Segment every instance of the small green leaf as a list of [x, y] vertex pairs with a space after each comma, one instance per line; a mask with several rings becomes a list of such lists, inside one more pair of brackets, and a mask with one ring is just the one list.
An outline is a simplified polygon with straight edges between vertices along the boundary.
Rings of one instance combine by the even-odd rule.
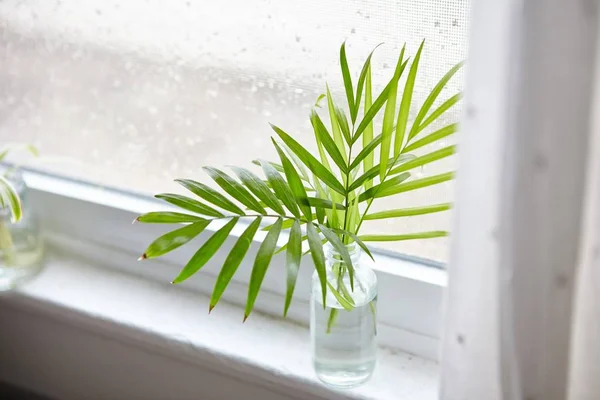
[[340, 169], [344, 173], [346, 173], [347, 169], [346, 161], [340, 152], [336, 144], [329, 134], [325, 126], [320, 118], [316, 112], [312, 110], [310, 118], [315, 133], [325, 149], [335, 163]]
[[341, 133], [340, 124], [337, 118], [336, 109], [333, 98], [331, 94], [328, 85], [327, 87], [328, 109], [334, 141], [345, 162], [347, 162], [347, 157], [343, 138]]
[[328, 241], [333, 247], [341, 256], [344, 263], [348, 268], [350, 284], [353, 291], [354, 289], [354, 266], [351, 258], [347, 248], [339, 237], [331, 230], [323, 225], [319, 225], [320, 230]]
[[198, 235], [209, 225], [210, 221], [206, 220], [196, 222], [169, 232], [154, 240], [148, 247], [140, 258], [140, 259], [153, 258], [161, 256], [187, 243]]
[[343, 195], [345, 191], [344, 187], [331, 172], [327, 169], [313, 156], [296, 141], [291, 137], [279, 128], [273, 125], [271, 125], [274, 130], [280, 137], [311, 171], [329, 187], [334, 190]]
[[284, 215], [285, 211], [277, 198], [265, 183], [260, 178], [250, 171], [244, 168], [232, 166], [232, 169], [236, 174], [242, 183], [259, 199], [268, 207], [270, 208], [280, 215]]
[[307, 221], [312, 221], [312, 216], [311, 209], [308, 203], [307, 195], [299, 175], [286, 155], [273, 138], [272, 137], [272, 142], [277, 151], [283, 165], [288, 184]]
[[451, 203], [442, 203], [439, 204], [417, 207], [390, 210], [368, 214], [364, 218], [364, 220], [373, 220], [393, 218], [423, 215], [427, 214], [440, 212], [445, 211], [450, 209], [452, 205]]
[[352, 143], [356, 142], [360, 137], [366, 128], [371, 125], [374, 118], [379, 112], [383, 105], [387, 100], [390, 90], [393, 85], [397, 84], [397, 79], [396, 81], [394, 76], [392, 79], [383, 90], [365, 114], [363, 118], [359, 124], [352, 139]]
[[[365, 97], [364, 112], [366, 117], [367, 111], [372, 107], [372, 92], [371, 73], [371, 69], [369, 65], [367, 73], [365, 87]], [[363, 135], [363, 149], [367, 148], [371, 144], [373, 140], [373, 126], [372, 122], [365, 127]], [[363, 171], [368, 171], [373, 167], [374, 161], [374, 155], [372, 151], [365, 156], [363, 166]], [[365, 189], [369, 189], [372, 185], [372, 181], [365, 181]]]
[[321, 100], [327, 96], [323, 93], [317, 97], [317, 98], [315, 102], [314, 107], [320, 108], [321, 107], [320, 104]]
[[345, 89], [349, 108], [350, 110], [354, 110], [354, 92], [350, 73], [346, 56], [345, 41], [340, 48], [340, 62], [344, 84]]
[[403, 152], [408, 152], [424, 146], [448, 136], [458, 131], [459, 127], [459, 123], [455, 123], [444, 127], [434, 132], [411, 144], [408, 144], [403, 150]]
[[[334, 207], [333, 202], [329, 200], [319, 198], [309, 197], [307, 199], [308, 205], [309, 205], [316, 208], [333, 209]], [[338, 210], [344, 210], [346, 209], [342, 204], [338, 203], [336, 203], [335, 208]]]
[[[274, 255], [276, 255], [286, 250], [287, 250], [288, 244], [285, 244], [280, 248], [275, 251]], [[307, 235], [303, 235], [301, 238], [302, 243], [308, 239], [308, 236]], [[303, 223], [302, 221], [301, 224]]]
[[444, 237], [449, 236], [448, 232], [444, 231], [428, 231], [426, 232], [421, 232], [408, 234], [392, 235], [363, 235], [358, 237], [364, 241], [376, 241], [380, 242], [391, 241], [399, 241], [419, 239], [426, 239]]
[[155, 195], [156, 198], [163, 200], [178, 207], [182, 208], [188, 211], [194, 212], [202, 215], [216, 217], [223, 217], [224, 215], [220, 212], [198, 201], [182, 195], [168, 193], [164, 193]]
[[423, 40], [416, 54], [411, 66], [405, 85], [398, 114], [397, 121], [393, 155], [397, 156], [401, 151], [406, 129], [412, 98], [415, 81], [421, 54], [425, 41]]
[[[447, 172], [449, 173], [444, 173], [404, 183], [394, 187], [379, 191], [374, 197], [377, 198], [385, 197], [413, 190], [419, 189], [425, 187], [434, 185], [454, 179], [454, 172]], [[359, 197], [359, 201], [363, 201], [368, 199], [369, 197], [362, 199], [363, 194]]]
[[[380, 166], [376, 165], [362, 175], [353, 182], [350, 186], [348, 190], [352, 191], [358, 188], [367, 181], [370, 181], [377, 177], [379, 173], [379, 167]], [[388, 166], [391, 167], [403, 163], [407, 161], [415, 158], [415, 156], [411, 154], [403, 154], [396, 158], [394, 163], [394, 159], [388, 159]]]
[[203, 170], [226, 192], [238, 201], [250, 209], [262, 214], [266, 214], [266, 211], [256, 200], [243, 186], [221, 170], [213, 167], [203, 167]]
[[389, 175], [392, 175], [418, 167], [444, 158], [455, 154], [456, 150], [456, 146], [452, 145], [432, 152], [428, 154], [418, 157], [412, 159], [391, 170]]
[[276, 196], [282, 201], [285, 206], [292, 214], [298, 218], [300, 217], [300, 212], [294, 196], [290, 188], [277, 170], [267, 161], [261, 161], [261, 165], [269, 183], [270, 183]]
[[450, 108], [463, 98], [463, 93], [461, 92], [450, 98], [430, 114], [425, 121], [422, 122], [420, 126], [419, 126], [415, 135], [417, 134], [432, 123], [434, 121], [441, 115]]
[[[284, 220], [282, 224], [282, 229], [290, 229], [293, 225], [294, 221], [296, 221], [296, 219], [286, 219], [288, 220]], [[274, 223], [273, 223], [261, 229], [263, 231], [268, 231], [276, 224]], [[304, 219], [300, 219], [301, 223], [306, 223], [306, 220]]]
[[[371, 58], [374, 52], [382, 43], [380, 43], [373, 49], [367, 58], [360, 73], [358, 83], [356, 90], [356, 94], [354, 107], [351, 111], [351, 119], [353, 124], [355, 123], [360, 107], [363, 88], [366, 82], [368, 82], [367, 85], [368, 90], [364, 91], [368, 92], [370, 97], [370, 66]], [[365, 102], [365, 110], [368, 109]], [[370, 100], [369, 105], [370, 107]]]
[[326, 215], [325, 208], [321, 207], [315, 207], [315, 215], [316, 213], [318, 223], [320, 224], [324, 223]]
[[328, 280], [327, 282], [327, 286], [341, 306], [347, 311], [350, 311], [354, 308], [352, 304], [345, 299], [333, 286]]
[[336, 116], [339, 126], [346, 141], [346, 143], [350, 144], [351, 142], [351, 136], [349, 124], [345, 114], [339, 107], [336, 107], [335, 110]]
[[287, 275], [286, 284], [287, 288], [284, 309], [284, 317], [286, 317], [292, 298], [302, 257], [302, 235], [299, 221], [295, 219], [290, 232], [287, 248], [286, 259], [286, 265]]
[[405, 172], [388, 180], [381, 184], [376, 185], [364, 192], [359, 196], [359, 202], [367, 200], [374, 197], [379, 197], [379, 193], [381, 193], [389, 189], [396, 187], [406, 180], [410, 177], [410, 173]]
[[181, 283], [193, 275], [198, 271], [212, 258], [227, 238], [235, 225], [238, 221], [238, 217], [235, 217], [216, 232], [208, 239], [192, 257], [176, 278], [171, 283], [176, 284]]
[[425, 100], [414, 121], [410, 133], [409, 131], [408, 140], [409, 140], [416, 136], [421, 129], [420, 128], [421, 123], [429, 111], [431, 107], [441, 92], [445, 87], [448, 82], [455, 74], [466, 62], [462, 61], [457, 64], [448, 71], [436, 85]]
[[257, 217], [240, 236], [231, 250], [223, 265], [215, 283], [210, 302], [209, 312], [215, 307], [242, 261], [245, 256], [260, 225], [262, 217]]
[[22, 205], [18, 193], [14, 187], [5, 177], [0, 175], [0, 197], [4, 205], [7, 204], [9, 208], [11, 215], [11, 220], [13, 223], [19, 221], [22, 217]]
[[196, 181], [188, 179], [176, 179], [175, 181], [177, 182], [193, 193], [207, 201], [223, 209], [239, 215], [244, 215], [244, 212], [237, 206], [223, 195], [212, 188], [206, 185]]
[[[283, 167], [279, 164], [273, 162], [267, 161], [277, 172], [284, 173]], [[264, 160], [256, 159], [252, 161], [252, 163], [258, 166], [260, 166], [262, 165], [260, 161], [265, 162]]]
[[281, 230], [282, 219], [280, 217], [274, 225], [274, 226], [267, 234], [258, 251], [252, 270], [249, 284], [248, 295], [245, 311], [244, 321], [248, 318], [253, 308], [257, 296], [274, 253]]
[[373, 152], [377, 146], [381, 143], [382, 139], [382, 135], [378, 135], [375, 139], [372, 139], [369, 143], [363, 142], [365, 144], [363, 148], [352, 162], [348, 170], [354, 170], [364, 159], [370, 155], [373, 155]]
[[326, 306], [327, 275], [326, 272], [325, 257], [321, 240], [316, 229], [312, 223], [308, 223], [307, 226], [307, 230], [308, 240], [311, 256], [321, 284], [322, 296], [322, 303], [324, 310]]
[[181, 213], [173, 212], [150, 212], [139, 216], [135, 221], [142, 223], [169, 223], [167, 224], [176, 223], [189, 223], [203, 221], [204, 219], [200, 217], [193, 215]]

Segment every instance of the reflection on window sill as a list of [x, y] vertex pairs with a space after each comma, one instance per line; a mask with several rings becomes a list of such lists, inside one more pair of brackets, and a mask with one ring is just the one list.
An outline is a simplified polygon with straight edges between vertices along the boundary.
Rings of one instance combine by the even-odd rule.
[[[152, 398], [190, 398], [190, 389], [198, 395], [209, 392], [217, 398], [242, 398], [234, 394], [237, 386], [241, 397], [254, 392], [268, 399], [339, 398], [413, 400], [434, 398], [437, 392], [437, 364], [400, 352], [380, 349], [379, 363], [372, 381], [360, 388], [341, 393], [333, 392], [319, 384], [313, 374], [310, 360], [309, 337], [306, 327], [256, 313], [242, 326], [242, 309], [226, 303], [219, 304], [210, 316], [201, 306], [209, 301], [198, 293], [144, 279], [85, 261], [51, 247], [47, 268], [35, 279], [14, 293], [0, 298], [0, 319], [14, 321], [0, 332], [0, 353], [11, 359], [0, 368], [0, 378], [46, 395], [62, 398], [99, 398], [103, 389], [137, 398], [150, 390], [130, 382], [143, 382], [151, 388]], [[49, 323], [66, 328], [60, 335], [63, 344], [38, 349], [44, 335], [52, 335], [53, 330], [43, 326]], [[216, 375], [232, 382], [224, 387], [215, 383], [208, 388], [204, 386], [203, 377]], [[112, 380], [109, 389], [100, 385], [106, 376], [116, 372], [107, 369], [113, 362], [122, 379]], [[116, 341], [120, 347], [116, 357], [126, 357], [126, 364], [112, 358], [109, 342]], [[170, 363], [168, 376], [148, 375]], [[60, 365], [61, 374], [50, 372], [44, 365]], [[107, 253], [102, 263], [110, 262], [113, 254]], [[198, 377], [191, 382], [183, 376], [191, 374]], [[19, 342], [20, 354], [10, 350]], [[79, 340], [69, 340], [68, 335], [74, 335], [76, 330]], [[82, 358], [86, 358], [86, 368], [79, 368]], [[68, 356], [82, 347], [86, 352]], [[152, 363], [146, 360], [152, 354]]]

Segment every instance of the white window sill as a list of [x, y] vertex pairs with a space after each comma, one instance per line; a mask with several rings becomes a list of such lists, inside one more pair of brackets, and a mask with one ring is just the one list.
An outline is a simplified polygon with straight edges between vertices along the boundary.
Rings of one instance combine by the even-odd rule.
[[[362, 387], [344, 392], [334, 392], [321, 385], [315, 378], [311, 368], [308, 328], [256, 313], [243, 325], [241, 308], [222, 302], [209, 317], [204, 306], [209, 301], [201, 294], [135, 276], [78, 258], [53, 248], [49, 255], [46, 268], [39, 276], [17, 291], [0, 298], [0, 320], [13, 322], [0, 329], [0, 379], [59, 399], [98, 398], [111, 394], [130, 399], [247, 398], [253, 393], [260, 394], [263, 399], [361, 399], [426, 400], [435, 398], [437, 391], [438, 365], [434, 362], [389, 349], [380, 349], [377, 369], [371, 381]], [[44, 345], [43, 335], [51, 335], [58, 328], [43, 327], [50, 320], [51, 324], [69, 326], [69, 332], [78, 331], [78, 339], [71, 340], [64, 333], [56, 334], [57, 339]], [[217, 377], [208, 380], [202, 376], [227, 376], [231, 384], [221, 384]], [[113, 357], [108, 343], [118, 342], [118, 350]], [[113, 255], [109, 251], [101, 263], [110, 265]], [[157, 265], [138, 265], [138, 268], [153, 268]], [[167, 372], [159, 374], [154, 371], [162, 367]], [[147, 353], [152, 355], [151, 362], [147, 361]]]

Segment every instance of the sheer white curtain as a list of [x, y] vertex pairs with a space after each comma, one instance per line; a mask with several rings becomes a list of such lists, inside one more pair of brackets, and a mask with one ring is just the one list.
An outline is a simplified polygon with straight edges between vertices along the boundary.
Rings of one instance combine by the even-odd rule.
[[598, 5], [596, 1], [550, 0], [543, 1], [519, 0], [475, 0], [472, 6], [472, 24], [463, 134], [461, 140], [457, 208], [454, 225], [443, 355], [441, 398], [445, 400], [587, 400], [600, 399], [600, 349], [599, 344], [600, 290], [600, 120], [596, 115], [600, 110], [597, 52]]

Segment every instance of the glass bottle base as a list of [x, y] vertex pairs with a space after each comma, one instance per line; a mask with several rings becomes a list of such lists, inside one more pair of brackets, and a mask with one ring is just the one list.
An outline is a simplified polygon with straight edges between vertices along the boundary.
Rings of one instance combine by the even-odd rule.
[[372, 362], [361, 365], [345, 368], [341, 368], [338, 366], [333, 367], [325, 364], [315, 363], [315, 371], [318, 379], [327, 385], [335, 388], [344, 389], [349, 389], [361, 385], [370, 379], [376, 363]]

